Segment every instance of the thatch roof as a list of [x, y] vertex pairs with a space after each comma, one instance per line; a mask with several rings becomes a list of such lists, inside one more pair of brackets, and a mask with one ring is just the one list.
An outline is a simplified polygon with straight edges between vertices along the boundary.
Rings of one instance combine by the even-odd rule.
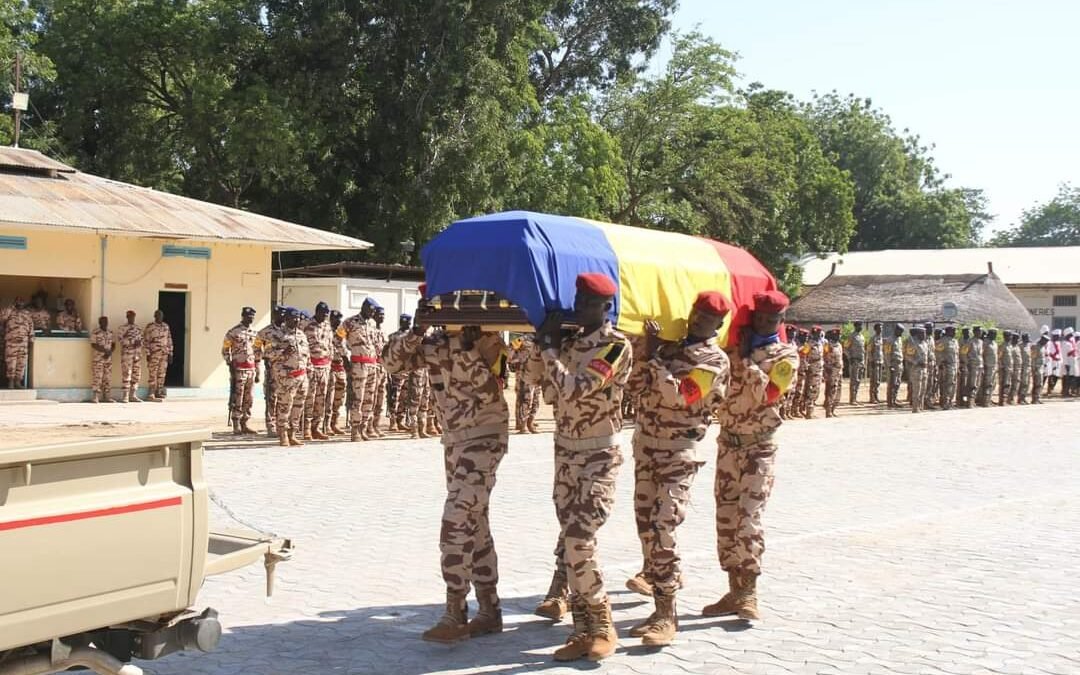
[[800, 324], [840, 324], [853, 320], [912, 323], [929, 321], [965, 325], [990, 322], [999, 328], [1033, 332], [1038, 328], [1032, 316], [995, 274], [958, 274], [952, 275], [926, 274], [922, 275], [834, 275], [827, 278], [793, 303], [788, 313], [788, 320]]

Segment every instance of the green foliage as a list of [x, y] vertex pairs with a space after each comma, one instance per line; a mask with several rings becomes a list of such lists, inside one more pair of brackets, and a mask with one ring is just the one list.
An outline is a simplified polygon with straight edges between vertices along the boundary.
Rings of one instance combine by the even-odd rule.
[[[11, 101], [9, 95], [14, 89], [14, 66], [17, 54], [22, 56], [22, 92], [30, 91], [55, 77], [55, 68], [50, 59], [34, 50], [41, 35], [35, 24], [36, 12], [25, 0], [0, 0], [0, 95], [4, 113], [0, 118], [0, 145], [11, 145], [14, 139], [14, 119], [9, 108]], [[30, 109], [24, 112], [22, 117], [20, 146], [36, 149], [59, 155], [54, 138], [54, 125], [36, 114], [37, 102], [32, 97]]]
[[1073, 246], [1080, 245], [1080, 189], [1067, 184], [1061, 186], [1055, 198], [1046, 203], [1037, 205], [1023, 213], [1020, 224], [1012, 229], [1001, 232], [992, 241], [993, 246]]

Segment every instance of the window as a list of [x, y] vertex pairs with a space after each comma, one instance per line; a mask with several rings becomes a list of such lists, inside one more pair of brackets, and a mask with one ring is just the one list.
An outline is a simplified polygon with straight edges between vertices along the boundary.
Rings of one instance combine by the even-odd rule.
[[1053, 319], [1051, 328], [1054, 329], [1064, 330], [1066, 328], [1076, 328], [1078, 322], [1076, 317], [1068, 316], [1055, 316]]
[[1077, 307], [1077, 295], [1054, 295], [1052, 301], [1053, 307]]

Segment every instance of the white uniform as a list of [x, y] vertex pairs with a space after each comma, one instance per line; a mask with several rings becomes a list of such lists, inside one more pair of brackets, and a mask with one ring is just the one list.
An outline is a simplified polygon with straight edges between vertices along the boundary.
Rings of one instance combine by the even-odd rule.
[[1052, 338], [1061, 336], [1061, 329], [1054, 329], [1051, 334], [1051, 341], [1047, 343], [1045, 348], [1046, 364], [1046, 375], [1053, 377], [1060, 377], [1063, 371], [1062, 364], [1062, 354], [1061, 343]]

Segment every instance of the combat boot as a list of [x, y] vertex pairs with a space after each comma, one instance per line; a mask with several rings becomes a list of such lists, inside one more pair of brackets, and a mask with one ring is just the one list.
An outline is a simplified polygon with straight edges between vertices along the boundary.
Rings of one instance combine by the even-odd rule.
[[142, 399], [138, 398], [136, 389], [132, 388], [130, 392], [130, 402], [143, 402]]
[[646, 576], [644, 570], [627, 580], [626, 584], [626, 588], [641, 595], [649, 597], [653, 597], [653, 587]]
[[240, 421], [241, 431], [245, 434], [251, 435], [255, 435], [257, 432], [249, 426], [247, 422], [247, 418], [242, 418]]
[[441, 433], [438, 429], [437, 423], [432, 419], [429, 418], [425, 432], [428, 437], [436, 437], [441, 435]]
[[470, 638], [470, 631], [467, 619], [467, 608], [466, 593], [447, 591], [446, 611], [436, 624], [422, 634], [422, 640], [446, 644], [450, 644]]
[[738, 589], [738, 576], [735, 570], [728, 570], [729, 589], [727, 593], [718, 601], [705, 607], [701, 614], [706, 617], [716, 617], [734, 614], [738, 611], [735, 599]]
[[589, 632], [590, 638], [587, 658], [592, 661], [598, 661], [613, 655], [616, 649], [618, 640], [617, 633], [612, 618], [610, 600], [606, 595], [601, 602], [589, 605]]
[[389, 422], [387, 432], [391, 433], [399, 431], [397, 418], [393, 416], [389, 417]]
[[356, 442], [360, 440], [359, 426], [357, 423], [353, 423], [350, 427], [350, 438], [351, 442]]
[[529, 433], [534, 434], [540, 433], [536, 425], [535, 419], [531, 418], [527, 421], [526, 425]]
[[757, 604], [756, 581], [758, 575], [753, 573], [742, 573], [739, 577], [740, 592], [737, 599], [736, 606], [736, 614], [740, 619], [749, 620], [756, 620], [760, 619], [760, 615]]
[[570, 608], [573, 618], [573, 630], [565, 645], [556, 650], [553, 656], [556, 661], [572, 661], [580, 659], [588, 655], [592, 642], [590, 634], [590, 615], [588, 607], [583, 599], [575, 595], [570, 604]]
[[640, 637], [644, 645], [653, 647], [670, 645], [673, 640], [678, 628], [678, 623], [674, 593], [656, 589], [654, 594], [655, 602], [655, 609], [652, 622]]
[[568, 596], [568, 582], [565, 573], [556, 570], [545, 598], [533, 612], [539, 616], [556, 621], [560, 621], [569, 609]]
[[95, 391], [93, 394], [91, 402], [95, 404], [101, 403], [100, 402], [100, 396], [99, 392]]
[[129, 391], [125, 391], [121, 402], [126, 403], [130, 402], [130, 393]]
[[345, 432], [340, 429], [337, 425], [339, 420], [339, 416], [336, 412], [331, 418], [330, 427], [331, 432], [335, 435], [344, 435]]
[[290, 447], [291, 445], [289, 438], [288, 433], [284, 431], [280, 431], [278, 435], [279, 441], [279, 445], [283, 447]]
[[240, 427], [240, 423], [238, 419], [233, 419], [232, 423], [233, 433], [235, 435], [241, 435], [242, 433]]
[[320, 424], [316, 423], [313, 423], [310, 432], [312, 439], [317, 440], [329, 440], [329, 436], [323, 433], [320, 429]]
[[287, 432], [287, 436], [290, 446], [304, 446], [304, 441], [297, 437], [296, 433], [291, 430]]
[[519, 417], [516, 421], [516, 430], [515, 428], [516, 433], [521, 434], [526, 432], [525, 424], [525, 420]]
[[502, 632], [503, 626], [501, 607], [495, 584], [479, 584], [475, 584], [479, 608], [474, 618], [468, 622], [468, 629], [471, 637], [479, 637], [483, 635]]

